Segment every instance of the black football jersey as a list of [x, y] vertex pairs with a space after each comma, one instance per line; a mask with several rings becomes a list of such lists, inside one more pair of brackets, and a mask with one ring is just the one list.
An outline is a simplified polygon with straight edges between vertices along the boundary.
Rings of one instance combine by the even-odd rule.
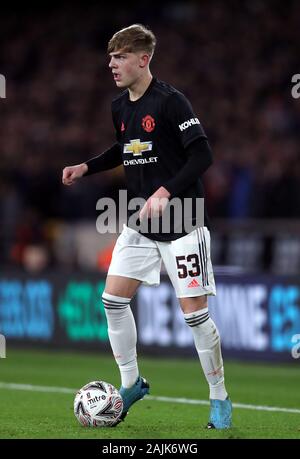
[[[184, 95], [168, 84], [153, 78], [145, 93], [137, 101], [130, 101], [128, 89], [112, 101], [112, 115], [117, 139], [121, 150], [127, 185], [129, 199], [135, 197], [149, 198], [158, 188], [166, 183], [179, 172], [187, 161], [186, 149], [191, 142], [200, 137], [207, 138], [199, 120], [195, 114], [190, 103]], [[168, 241], [176, 239], [185, 235], [186, 231], [175, 232], [175, 222], [169, 232], [159, 231], [151, 232], [150, 225], [145, 232], [142, 227], [140, 231], [153, 240]], [[180, 194], [177, 198], [191, 198], [196, 203], [195, 198], [204, 198], [203, 187], [200, 178]], [[182, 219], [194, 218], [192, 214], [188, 215], [182, 211]], [[204, 224], [208, 226], [206, 210]]]

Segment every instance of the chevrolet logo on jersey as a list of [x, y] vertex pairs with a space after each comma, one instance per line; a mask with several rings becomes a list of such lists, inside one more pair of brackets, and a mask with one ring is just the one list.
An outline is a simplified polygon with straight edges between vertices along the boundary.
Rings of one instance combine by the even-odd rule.
[[130, 143], [125, 143], [124, 146], [123, 153], [132, 153], [134, 157], [135, 156], [142, 156], [143, 151], [144, 152], [151, 151], [152, 149], [152, 143], [151, 141], [141, 142], [140, 139], [135, 139], [130, 141]]

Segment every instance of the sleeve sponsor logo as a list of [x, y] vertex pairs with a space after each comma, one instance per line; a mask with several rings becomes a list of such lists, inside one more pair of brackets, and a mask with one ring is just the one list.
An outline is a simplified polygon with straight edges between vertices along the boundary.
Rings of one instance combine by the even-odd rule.
[[179, 125], [180, 130], [183, 131], [190, 127], [194, 125], [200, 124], [200, 122], [198, 118], [192, 118], [188, 120]]

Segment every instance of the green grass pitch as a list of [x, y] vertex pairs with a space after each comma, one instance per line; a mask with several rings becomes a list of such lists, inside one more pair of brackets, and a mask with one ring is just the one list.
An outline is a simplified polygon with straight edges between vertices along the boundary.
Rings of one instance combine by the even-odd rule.
[[[182, 398], [197, 400], [208, 400], [208, 390], [198, 359], [168, 359], [139, 357], [139, 366], [142, 375], [148, 379], [151, 385], [151, 399], [145, 399], [136, 403], [123, 423], [114, 428], [89, 428], [80, 426], [73, 413], [73, 401], [75, 393], [48, 392], [49, 386], [78, 389], [88, 382], [99, 379], [110, 382], [119, 388], [119, 373], [112, 357], [101, 353], [55, 352], [9, 349], [6, 359], [0, 359], [0, 398], [1, 414], [0, 435], [1, 439], [146, 439], [189, 439], [266, 438], [270, 439], [289, 438], [300, 438], [300, 368], [298, 364], [259, 364], [235, 362], [225, 360], [225, 367], [227, 388], [234, 403], [258, 406], [278, 407], [299, 410], [295, 413], [283, 411], [271, 411], [234, 407], [233, 428], [226, 431], [209, 430], [204, 429], [208, 419], [209, 406], [205, 405], [179, 403], [175, 399]], [[47, 387], [32, 391], [9, 388], [6, 383], [24, 384]], [[161, 395], [173, 400], [163, 401], [154, 400]]]

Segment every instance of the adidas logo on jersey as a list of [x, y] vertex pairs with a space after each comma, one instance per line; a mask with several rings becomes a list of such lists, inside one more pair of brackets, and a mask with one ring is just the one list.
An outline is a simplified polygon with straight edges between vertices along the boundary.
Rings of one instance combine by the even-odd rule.
[[188, 284], [188, 288], [199, 287], [200, 285], [196, 279], [194, 279]]
[[186, 121], [181, 124], [179, 124], [179, 127], [181, 131], [183, 131], [189, 127], [193, 125], [200, 124], [200, 122], [198, 118], [191, 118], [191, 119]]

